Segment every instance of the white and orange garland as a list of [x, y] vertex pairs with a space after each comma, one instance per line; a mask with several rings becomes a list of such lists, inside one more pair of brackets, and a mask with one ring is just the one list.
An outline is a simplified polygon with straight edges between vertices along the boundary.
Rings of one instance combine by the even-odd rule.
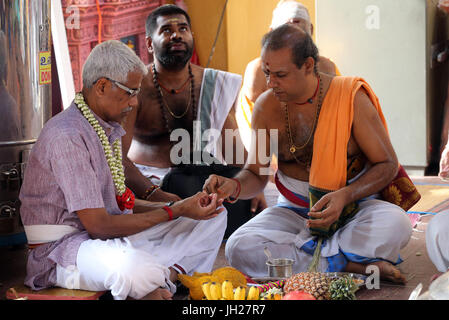
[[124, 168], [122, 162], [121, 139], [115, 140], [111, 146], [104, 130], [92, 113], [85, 101], [82, 93], [77, 93], [75, 97], [75, 103], [82, 113], [96, 132], [99, 138], [103, 148], [108, 165], [110, 169], [116, 192], [116, 199], [120, 210], [129, 209], [133, 208], [135, 199], [134, 195], [129, 188], [126, 187], [125, 182]]

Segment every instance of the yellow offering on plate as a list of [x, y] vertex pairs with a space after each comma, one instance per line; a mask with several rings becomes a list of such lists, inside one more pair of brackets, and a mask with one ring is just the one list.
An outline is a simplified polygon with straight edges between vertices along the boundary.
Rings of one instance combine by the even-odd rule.
[[189, 289], [191, 299], [196, 300], [202, 300], [204, 297], [204, 293], [202, 287], [203, 284], [207, 282], [214, 282], [221, 285], [226, 279], [231, 282], [234, 288], [241, 286], [242, 288], [247, 286], [246, 278], [241, 272], [236, 269], [232, 267], [224, 267], [215, 270], [215, 271], [207, 273], [200, 273], [194, 272], [192, 276], [181, 274], [178, 275], [178, 279], [183, 285]]

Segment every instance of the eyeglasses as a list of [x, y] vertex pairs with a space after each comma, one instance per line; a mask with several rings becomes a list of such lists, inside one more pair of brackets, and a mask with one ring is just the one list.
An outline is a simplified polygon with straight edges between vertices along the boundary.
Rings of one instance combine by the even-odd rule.
[[134, 89], [129, 88], [121, 83], [115, 80], [105, 77], [104, 78], [110, 81], [116, 85], [118, 87], [125, 91], [126, 91], [130, 98], [134, 97], [138, 95], [141, 89], [140, 88]]

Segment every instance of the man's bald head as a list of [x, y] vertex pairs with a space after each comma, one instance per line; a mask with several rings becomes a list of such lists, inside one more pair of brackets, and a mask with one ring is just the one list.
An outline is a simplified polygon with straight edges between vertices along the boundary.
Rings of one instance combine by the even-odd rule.
[[319, 55], [317, 48], [309, 34], [299, 28], [288, 24], [284, 24], [272, 30], [265, 35], [262, 40], [262, 51], [270, 50], [271, 51], [276, 51], [285, 48], [291, 49], [293, 62], [300, 70], [307, 58], [312, 57], [315, 62], [315, 72], [317, 72], [316, 67]]

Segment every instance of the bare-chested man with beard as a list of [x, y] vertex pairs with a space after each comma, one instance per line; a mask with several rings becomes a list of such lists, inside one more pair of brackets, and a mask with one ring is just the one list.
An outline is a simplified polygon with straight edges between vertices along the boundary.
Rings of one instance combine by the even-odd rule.
[[[235, 117], [235, 106], [241, 85], [241, 75], [205, 68], [190, 64], [194, 43], [189, 16], [185, 11], [174, 5], [164, 5], [154, 10], [149, 16], [146, 24], [148, 49], [154, 58], [154, 63], [149, 66], [149, 72], [143, 81], [138, 105], [128, 117], [124, 126], [127, 133], [123, 140], [123, 151], [125, 162], [127, 183], [137, 197], [155, 202], [165, 202], [176, 201], [180, 199], [178, 195], [161, 190], [158, 186], [171, 167], [178, 163], [173, 163], [172, 147], [178, 143], [170, 141], [170, 134], [177, 129], [185, 129], [190, 139], [191, 151], [194, 136], [193, 131], [194, 120], [201, 120], [201, 134], [208, 128], [221, 133], [221, 140], [213, 135], [207, 136], [201, 147], [219, 160], [228, 159], [225, 154], [232, 152], [234, 162], [228, 164], [242, 167], [245, 160], [238, 162], [238, 150], [245, 152], [238, 133]], [[262, 209], [266, 206], [264, 197], [261, 195], [253, 199], [251, 206], [253, 213], [258, 208]], [[237, 134], [232, 140], [226, 141], [224, 133], [226, 129], [233, 129]], [[200, 138], [205, 139], [204, 133]]]

